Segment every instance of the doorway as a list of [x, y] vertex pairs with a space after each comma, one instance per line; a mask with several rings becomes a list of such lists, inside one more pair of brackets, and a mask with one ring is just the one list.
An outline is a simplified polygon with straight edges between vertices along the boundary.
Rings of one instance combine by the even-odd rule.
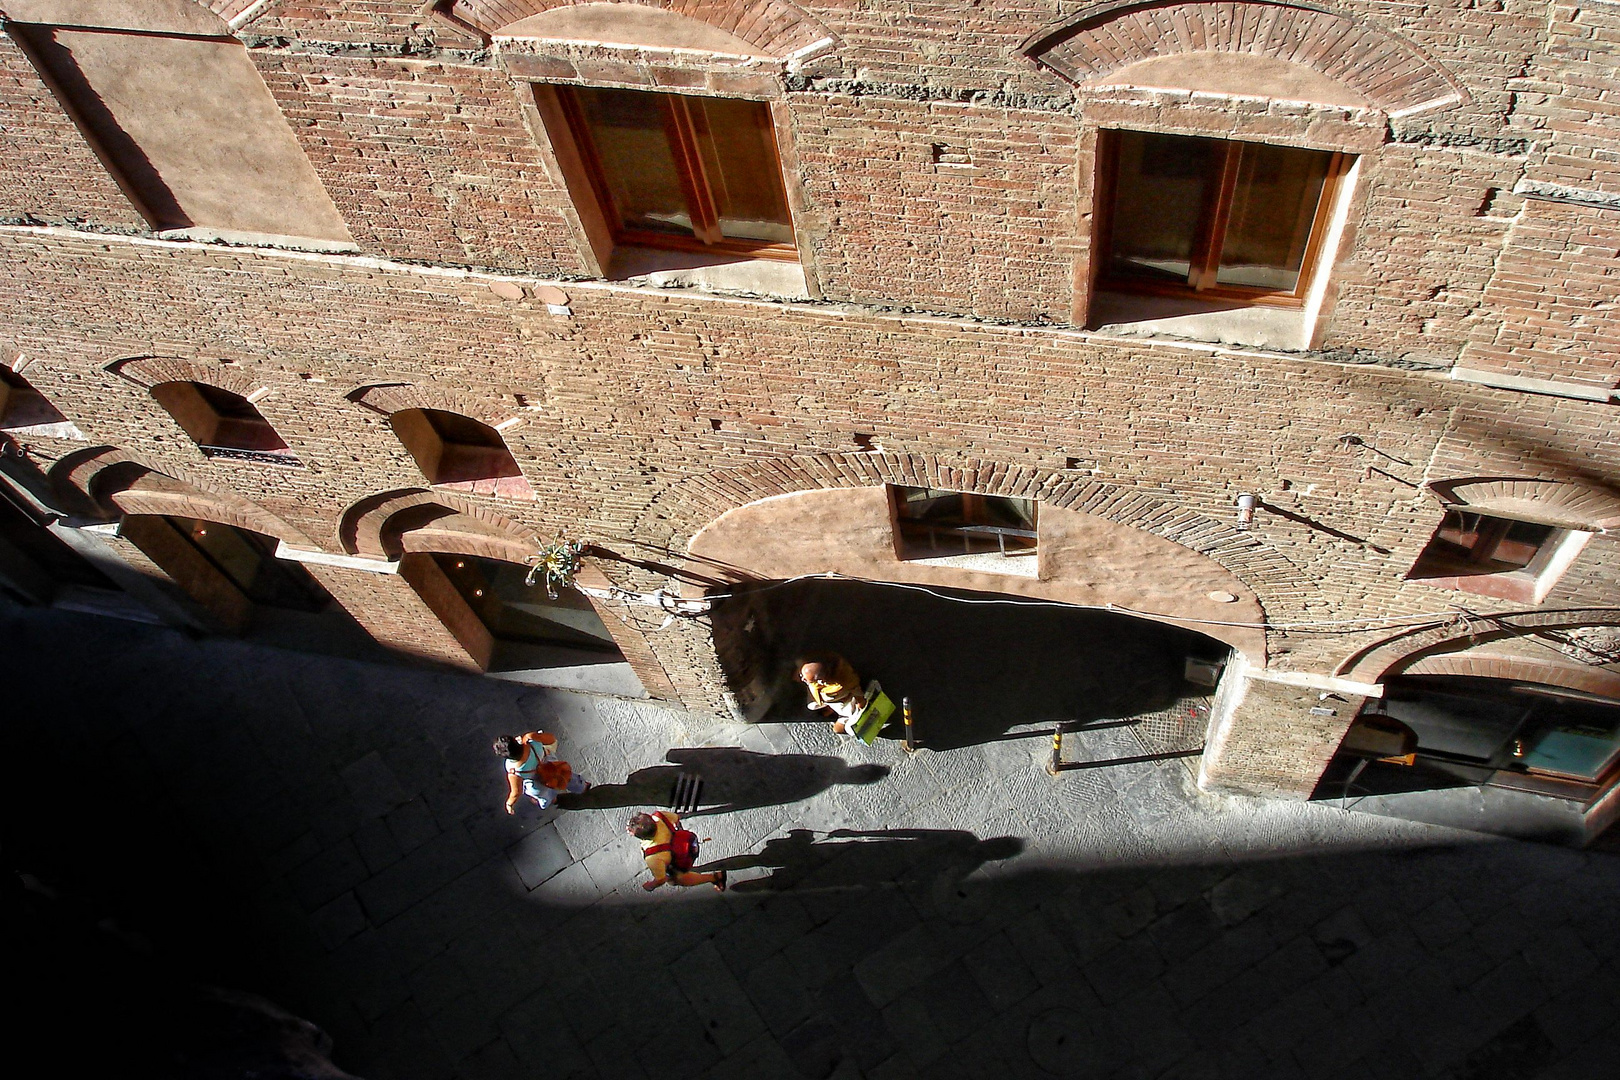
[[925, 745], [943, 750], [1019, 736], [1014, 731], [1062, 723], [1079, 730], [1088, 725], [1173, 720], [1186, 730], [1177, 734], [1201, 742], [1211, 687], [1188, 682], [1189, 658], [1216, 666], [1230, 654], [1229, 646], [1194, 632], [1158, 622], [1052, 602], [1032, 602], [999, 594], [897, 584], [820, 579], [748, 586], [715, 604], [715, 641], [721, 664], [739, 698], [756, 701], [752, 715], [766, 722], [808, 721], [804, 688], [794, 680], [795, 660], [808, 653], [831, 650], [849, 658], [863, 681], [877, 678], [893, 700], [911, 697]]

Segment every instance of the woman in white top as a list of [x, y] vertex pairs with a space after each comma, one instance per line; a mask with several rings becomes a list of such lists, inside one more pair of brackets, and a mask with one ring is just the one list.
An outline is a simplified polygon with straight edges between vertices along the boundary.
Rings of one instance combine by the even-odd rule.
[[505, 805], [507, 814], [514, 814], [519, 795], [526, 795], [543, 810], [551, 806], [560, 792], [579, 794], [589, 789], [590, 783], [575, 773], [567, 762], [549, 758], [556, 750], [557, 740], [555, 735], [537, 731], [520, 735], [496, 737], [493, 744], [494, 752], [503, 758], [508, 782], [508, 794]]

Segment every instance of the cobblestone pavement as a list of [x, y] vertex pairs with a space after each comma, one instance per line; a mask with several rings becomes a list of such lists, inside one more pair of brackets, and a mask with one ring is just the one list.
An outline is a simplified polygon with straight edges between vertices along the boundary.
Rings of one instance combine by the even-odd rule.
[[[1539, 1077], [1596, 1080], [1620, 1075], [1620, 857], [1498, 840], [1310, 805], [1203, 796], [1184, 758], [1138, 761], [1045, 774], [1049, 741], [1038, 728], [941, 753], [839, 744], [819, 723], [747, 726], [698, 720], [650, 705], [217, 641], [64, 613], [0, 609], [12, 773], [7, 848], [13, 864], [72, 894], [207, 980], [261, 992], [328, 1029], [340, 1064], [368, 1080], [456, 1077], [1066, 1077], [1127, 1078]], [[623, 819], [683, 771], [704, 775], [706, 812], [692, 817], [708, 860], [732, 867], [734, 889], [645, 892]], [[536, 727], [559, 732], [566, 758], [598, 785], [577, 809], [506, 817], [491, 735]], [[1138, 725], [1099, 726], [1070, 738], [1068, 756], [1092, 763], [1173, 751], [1193, 699]], [[86, 774], [80, 749], [88, 739], [111, 755], [117, 772]]]

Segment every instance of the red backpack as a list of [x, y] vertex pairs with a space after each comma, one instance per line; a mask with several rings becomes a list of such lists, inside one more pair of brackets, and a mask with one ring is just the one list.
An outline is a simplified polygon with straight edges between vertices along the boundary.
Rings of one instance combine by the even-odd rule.
[[700, 854], [700, 842], [695, 833], [679, 827], [678, 823], [662, 812], [654, 814], [671, 830], [671, 842], [654, 845], [643, 850], [646, 856], [667, 852], [671, 853], [671, 869], [675, 871], [690, 871], [695, 864]]

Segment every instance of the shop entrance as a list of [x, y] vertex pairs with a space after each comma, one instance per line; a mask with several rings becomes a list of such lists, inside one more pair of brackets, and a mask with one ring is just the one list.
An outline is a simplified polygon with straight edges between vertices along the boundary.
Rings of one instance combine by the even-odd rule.
[[[556, 598], [549, 598], [542, 583], [528, 583], [528, 566], [465, 554], [413, 552], [404, 555], [400, 572], [481, 667], [490, 673], [539, 683], [639, 695], [640, 690], [607, 626], [585, 597], [573, 590], [562, 590]], [[614, 665], [623, 670], [603, 671], [608, 665]]]
[[203, 610], [219, 630], [242, 631], [260, 614], [283, 612], [310, 614], [325, 612], [335, 606], [329, 593], [300, 565], [275, 558], [276, 538], [211, 520], [165, 515], [134, 514], [124, 517], [119, 532], [162, 569], [179, 588]]
[[1409, 727], [1417, 739], [1410, 765], [1394, 760], [1375, 762], [1357, 782], [1369, 790], [1419, 790], [1433, 787], [1491, 785], [1589, 802], [1620, 778], [1620, 701], [1565, 688], [1514, 680], [1442, 675], [1399, 676], [1390, 680], [1377, 712]]
[[1211, 687], [1187, 681], [1189, 658], [1209, 672], [1229, 654], [1229, 646], [1203, 635], [1158, 622], [1055, 603], [1037, 603], [993, 593], [881, 583], [818, 579], [738, 587], [713, 609], [717, 650], [730, 682], [753, 715], [767, 722], [810, 721], [804, 688], [794, 680], [794, 660], [808, 652], [831, 650], [848, 657], [863, 680], [878, 679], [897, 703], [902, 695], [912, 698], [920, 735], [929, 748], [943, 750], [1001, 739], [1024, 728], [1063, 722], [1075, 727], [1171, 714], [1203, 725]]

